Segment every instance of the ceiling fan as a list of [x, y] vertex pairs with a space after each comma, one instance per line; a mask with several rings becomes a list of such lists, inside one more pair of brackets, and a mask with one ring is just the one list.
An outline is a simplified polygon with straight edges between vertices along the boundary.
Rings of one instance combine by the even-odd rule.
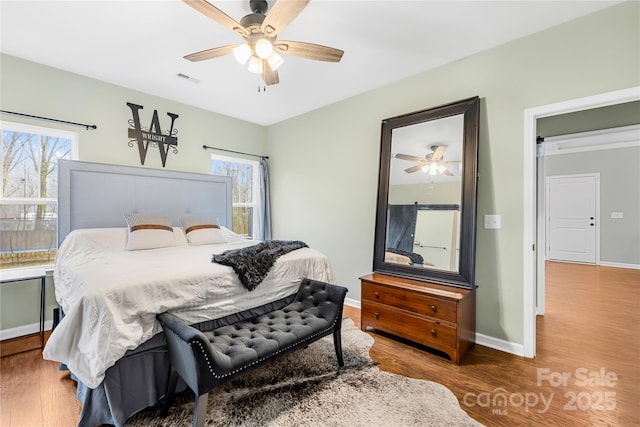
[[460, 161], [446, 161], [442, 159], [447, 148], [447, 145], [432, 145], [431, 148], [432, 152], [425, 155], [425, 157], [421, 157], [399, 153], [395, 155], [395, 158], [416, 162], [419, 163], [414, 166], [405, 169], [405, 173], [413, 173], [421, 170], [430, 175], [443, 174], [449, 176], [455, 175], [445, 167], [444, 164], [455, 163], [460, 163]]
[[279, 84], [279, 78], [277, 69], [284, 61], [279, 53], [297, 56], [308, 59], [331, 62], [340, 62], [344, 52], [338, 49], [310, 43], [295, 41], [276, 41], [278, 33], [298, 16], [301, 11], [306, 7], [310, 0], [298, 1], [281, 0], [274, 3], [270, 12], [266, 13], [268, 6], [267, 2], [263, 0], [249, 0], [252, 13], [243, 17], [239, 22], [205, 0], [182, 0], [187, 4], [216, 22], [233, 31], [244, 38], [245, 42], [213, 48], [187, 55], [183, 58], [193, 61], [198, 61], [210, 59], [233, 53], [236, 59], [242, 64], [248, 63], [248, 71], [261, 75], [265, 85]]

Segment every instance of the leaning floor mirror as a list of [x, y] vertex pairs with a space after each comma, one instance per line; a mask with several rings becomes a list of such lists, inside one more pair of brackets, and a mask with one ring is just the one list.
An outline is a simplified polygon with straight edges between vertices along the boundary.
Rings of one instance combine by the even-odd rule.
[[467, 288], [474, 289], [477, 167], [477, 155], [479, 124], [479, 97], [471, 98], [382, 120], [379, 180], [374, 251], [374, 272]]

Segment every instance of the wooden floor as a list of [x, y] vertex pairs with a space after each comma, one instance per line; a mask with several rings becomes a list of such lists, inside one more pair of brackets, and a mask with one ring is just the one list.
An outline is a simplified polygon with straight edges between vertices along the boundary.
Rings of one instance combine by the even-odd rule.
[[475, 419], [489, 426], [640, 426], [640, 270], [548, 262], [546, 278], [546, 315], [537, 319], [537, 355], [535, 359], [526, 359], [477, 345], [469, 351], [460, 367], [417, 348], [375, 333], [375, 343], [370, 352], [371, 357], [379, 362], [381, 369], [408, 376], [438, 382], [448, 387], [457, 397], [462, 408]]
[[[537, 319], [537, 355], [536, 359], [526, 359], [477, 345], [471, 349], [460, 367], [417, 346], [370, 331], [375, 341], [370, 353], [381, 369], [399, 374], [438, 382], [448, 387], [457, 397], [462, 408], [475, 419], [488, 426], [640, 426], [640, 270], [557, 263], [547, 263], [547, 284], [546, 315]], [[31, 351], [0, 359], [0, 426], [75, 426], [81, 408], [75, 398], [75, 386], [66, 373], [57, 370], [57, 364], [42, 360], [40, 351]], [[345, 306], [345, 314], [359, 323], [359, 309]]]

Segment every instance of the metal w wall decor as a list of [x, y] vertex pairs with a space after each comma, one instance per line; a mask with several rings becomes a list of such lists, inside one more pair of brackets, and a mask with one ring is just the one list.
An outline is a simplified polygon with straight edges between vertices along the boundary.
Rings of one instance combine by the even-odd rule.
[[133, 103], [127, 102], [127, 106], [131, 109], [132, 117], [128, 122], [130, 126], [128, 130], [128, 137], [130, 138], [128, 145], [132, 147], [137, 143], [141, 164], [145, 164], [147, 151], [149, 147], [157, 147], [159, 151], [163, 167], [165, 167], [168, 153], [170, 149], [176, 154], [178, 153], [177, 147], [178, 141], [177, 135], [178, 130], [174, 128], [174, 124], [179, 115], [173, 113], [167, 112], [167, 114], [171, 119], [170, 129], [163, 134], [161, 128], [157, 110], [154, 110], [150, 126], [145, 129], [141, 126], [139, 111], [145, 107]]

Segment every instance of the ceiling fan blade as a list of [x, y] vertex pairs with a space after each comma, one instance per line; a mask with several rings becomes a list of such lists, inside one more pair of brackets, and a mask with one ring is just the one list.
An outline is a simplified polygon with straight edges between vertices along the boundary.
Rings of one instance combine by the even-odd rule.
[[438, 146], [437, 145], [433, 153], [433, 161], [437, 161], [441, 160], [447, 147], [448, 146], [442, 145]]
[[209, 49], [194, 53], [184, 56], [185, 59], [192, 61], [198, 61], [210, 59], [233, 53], [233, 49], [239, 44], [235, 44], [233, 45], [228, 45]]
[[193, 8], [216, 22], [242, 36], [247, 36], [251, 33], [247, 29], [231, 17], [205, 0], [182, 0], [187, 4]]
[[267, 86], [277, 84], [279, 83], [279, 76], [277, 70], [272, 70], [270, 64], [265, 60], [263, 60], [263, 70], [262, 77], [264, 82]]
[[409, 155], [399, 153], [395, 155], [395, 158], [402, 159], [400, 160], [405, 160], [417, 162], [426, 162], [426, 160], [425, 158]]
[[290, 1], [278, 0], [275, 3], [267, 14], [261, 26], [261, 31], [268, 36], [273, 37], [279, 33], [286, 26], [296, 18], [302, 10], [306, 7], [310, 0], [298, 1]]
[[416, 165], [406, 169], [405, 170], [406, 173], [413, 173], [418, 171], [422, 169], [424, 166], [423, 164], [420, 164]]
[[278, 41], [274, 44], [274, 48], [283, 53], [301, 57], [308, 59], [330, 62], [339, 62], [344, 54], [342, 50], [320, 45], [310, 43], [295, 41]]
[[445, 167], [445, 169], [442, 173], [445, 175], [450, 176], [454, 176], [454, 174], [447, 169]]

